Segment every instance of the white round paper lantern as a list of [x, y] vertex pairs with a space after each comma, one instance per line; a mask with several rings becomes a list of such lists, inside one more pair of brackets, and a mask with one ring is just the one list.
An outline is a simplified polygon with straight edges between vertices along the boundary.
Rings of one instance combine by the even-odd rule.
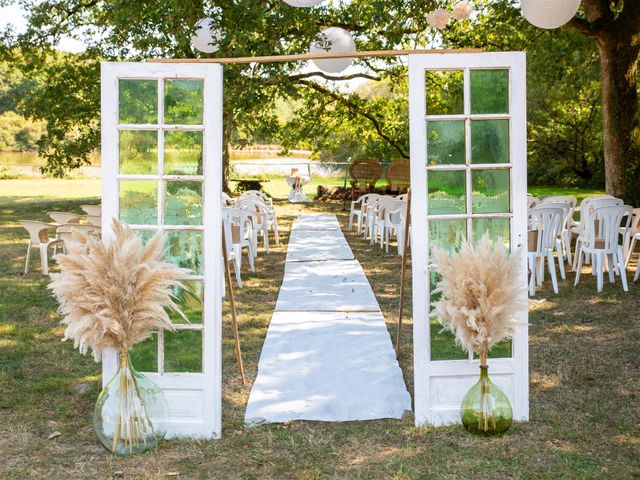
[[213, 30], [213, 19], [208, 17], [200, 20], [196, 23], [197, 30], [196, 35], [192, 37], [191, 42], [192, 47], [204, 53], [213, 53], [219, 50], [219, 45], [221, 38], [221, 33], [217, 30]]
[[523, 17], [532, 24], [537, 27], [547, 29], [553, 29], [561, 27], [572, 19], [576, 14], [580, 6], [581, 0], [521, 0], [521, 9]]
[[325, 0], [284, 0], [285, 2], [286, 3], [292, 6], [297, 7], [312, 7], [319, 4], [323, 2]]
[[[347, 31], [338, 27], [330, 27], [322, 30], [310, 47], [309, 53], [331, 53], [354, 52], [356, 49], [355, 41]], [[351, 65], [354, 59], [352, 58], [337, 58], [335, 59], [316, 59], [312, 60], [316, 67], [325, 72], [330, 73], [340, 73]]]

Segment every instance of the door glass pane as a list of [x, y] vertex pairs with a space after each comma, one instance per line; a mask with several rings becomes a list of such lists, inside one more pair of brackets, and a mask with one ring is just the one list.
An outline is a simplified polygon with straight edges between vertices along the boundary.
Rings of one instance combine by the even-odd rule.
[[491, 242], [502, 241], [504, 245], [508, 248], [510, 244], [510, 218], [475, 218], [472, 222], [473, 240], [475, 244], [481, 240], [485, 233], [489, 233], [489, 238]]
[[179, 330], [175, 332], [165, 331], [164, 336], [164, 372], [187, 372], [198, 373], [202, 372], [202, 335], [201, 331], [185, 330]]
[[158, 344], [157, 333], [153, 333], [148, 339], [134, 345], [131, 350], [130, 357], [132, 363], [137, 370], [143, 372], [158, 372]]
[[427, 71], [425, 78], [427, 115], [439, 115], [460, 114], [464, 114], [464, 100], [463, 71], [459, 70], [457, 71]]
[[119, 217], [120, 221], [130, 224], [147, 225], [153, 225], [157, 224], [157, 181], [137, 180], [121, 180], [119, 183]]
[[465, 164], [465, 124], [463, 120], [458, 121], [431, 121], [427, 122], [427, 161], [429, 165], [448, 164]]
[[471, 114], [494, 114], [509, 113], [509, 70], [505, 69], [484, 69], [482, 70], [471, 70], [470, 74], [471, 108]]
[[158, 168], [157, 148], [158, 142], [158, 132], [146, 130], [132, 131], [123, 130], [119, 132], [119, 165], [121, 174], [136, 174], [143, 175], [157, 174]]
[[190, 131], [167, 131], [165, 134], [164, 159], [164, 170], [166, 175], [202, 175], [203, 171], [202, 166], [203, 151], [202, 132]]
[[155, 80], [139, 80], [119, 79], [119, 124], [158, 124], [158, 82]]
[[199, 182], [192, 182], [168, 181], [165, 185], [165, 206], [164, 225], [200, 225], [203, 223], [202, 214], [202, 184]]
[[177, 287], [174, 290], [175, 301], [188, 321], [188, 322], [180, 315], [175, 312], [170, 312], [170, 317], [173, 323], [180, 324], [190, 323], [195, 324], [202, 324], [203, 300], [203, 282], [198, 280], [181, 280], [185, 288]]
[[166, 239], [167, 247], [166, 257], [168, 261], [184, 268], [188, 268], [192, 270], [194, 274], [202, 274], [202, 263], [203, 255], [202, 244], [203, 234], [199, 231], [168, 231]]
[[203, 96], [204, 84], [202, 80], [165, 80], [165, 124], [201, 125], [203, 122]]
[[472, 172], [472, 209], [473, 213], [506, 213], [510, 212], [510, 190], [509, 169], [497, 169], [495, 170], [476, 170]]
[[[434, 315], [429, 318], [430, 324], [430, 336], [431, 360], [452, 360], [467, 359], [469, 355], [456, 344], [454, 334], [447, 330], [445, 332], [436, 315]], [[429, 310], [433, 312], [433, 304], [440, 299], [440, 293], [434, 293], [438, 279], [438, 275], [434, 271], [430, 271], [430, 288], [431, 296]]]
[[509, 163], [509, 120], [475, 120], [471, 121], [472, 162], [478, 164]]
[[457, 214], [466, 212], [466, 188], [465, 171], [429, 171], [427, 175], [428, 179], [428, 214], [432, 215], [443, 214]]
[[429, 243], [430, 253], [436, 248], [452, 251], [459, 249], [466, 238], [466, 225], [467, 221], [463, 219], [457, 220], [429, 220]]

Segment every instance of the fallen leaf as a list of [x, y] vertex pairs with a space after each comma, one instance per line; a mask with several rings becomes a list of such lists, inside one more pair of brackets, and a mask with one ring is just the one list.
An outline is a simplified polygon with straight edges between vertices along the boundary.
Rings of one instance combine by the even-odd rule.
[[48, 440], [53, 439], [62, 435], [60, 431], [54, 431], [46, 438], [50, 439]]

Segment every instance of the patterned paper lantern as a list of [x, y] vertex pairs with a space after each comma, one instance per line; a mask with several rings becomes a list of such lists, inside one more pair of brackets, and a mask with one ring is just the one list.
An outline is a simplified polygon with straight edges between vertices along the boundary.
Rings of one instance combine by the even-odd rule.
[[[330, 27], [321, 31], [317, 38], [312, 44], [308, 53], [330, 53], [353, 52], [356, 50], [355, 41], [347, 31], [338, 27]], [[330, 73], [338, 73], [349, 67], [353, 63], [354, 58], [338, 58], [334, 59], [316, 59], [312, 60], [316, 67], [325, 72]]]
[[581, 1], [579, 0], [521, 0], [521, 9], [523, 17], [532, 24], [537, 27], [547, 29], [553, 29], [561, 27], [572, 19], [578, 11]]
[[208, 17], [200, 20], [196, 23], [197, 30], [196, 35], [192, 37], [191, 42], [192, 47], [204, 53], [213, 53], [219, 50], [219, 45], [221, 38], [221, 33], [217, 30], [213, 30], [213, 19]]
[[312, 7], [319, 4], [323, 2], [325, 0], [284, 0], [285, 2], [286, 3], [292, 6], [297, 7]]

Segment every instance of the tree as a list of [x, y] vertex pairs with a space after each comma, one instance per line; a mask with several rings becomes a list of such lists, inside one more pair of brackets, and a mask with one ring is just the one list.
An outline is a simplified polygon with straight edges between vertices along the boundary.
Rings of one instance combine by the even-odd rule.
[[640, 0], [584, 0], [583, 5], [585, 18], [575, 17], [569, 24], [584, 35], [594, 40], [600, 57], [600, 69], [603, 121], [603, 135], [606, 181], [606, 189], [609, 194], [623, 198], [626, 202], [635, 205], [640, 205], [640, 123], [637, 86], [638, 80], [637, 67], [640, 56]]
[[[43, 140], [43, 149], [48, 161], [47, 168], [58, 174], [87, 161], [89, 150], [98, 146], [99, 90], [97, 60], [139, 60], [150, 57], [187, 58], [201, 55], [190, 48], [190, 41], [197, 19], [210, 15], [223, 35], [218, 56], [248, 56], [299, 53], [305, 51], [319, 31], [326, 26], [341, 26], [356, 35], [359, 49], [389, 49], [423, 42], [427, 30], [426, 15], [433, 7], [433, 2], [394, 0], [357, 0], [308, 9], [291, 7], [281, 0], [261, 0], [249, 1], [219, 0], [213, 5], [191, 0], [157, 2], [149, 0], [25, 0], [21, 2], [28, 15], [28, 30], [22, 35], [5, 35], [11, 51], [19, 51], [24, 57], [23, 65], [32, 71], [39, 69], [43, 59], [52, 55], [51, 49], [63, 35], [82, 39], [88, 46], [86, 52], [64, 62], [67, 74], [54, 69], [50, 81], [44, 82], [41, 95], [49, 98], [30, 110], [33, 115], [45, 115], [52, 126]], [[237, 133], [255, 131], [274, 135], [280, 127], [273, 108], [279, 98], [299, 98], [301, 86], [323, 96], [334, 96], [333, 90], [316, 81], [319, 72], [303, 71], [301, 63], [236, 64], [225, 67], [224, 139], [225, 179], [228, 172], [229, 144], [234, 135], [241, 143], [250, 137]], [[75, 88], [72, 101], [67, 102], [60, 90], [65, 86]], [[67, 107], [77, 114], [64, 119]], [[59, 100], [60, 106], [52, 105], [53, 99]], [[326, 77], [334, 81], [343, 77]]]

